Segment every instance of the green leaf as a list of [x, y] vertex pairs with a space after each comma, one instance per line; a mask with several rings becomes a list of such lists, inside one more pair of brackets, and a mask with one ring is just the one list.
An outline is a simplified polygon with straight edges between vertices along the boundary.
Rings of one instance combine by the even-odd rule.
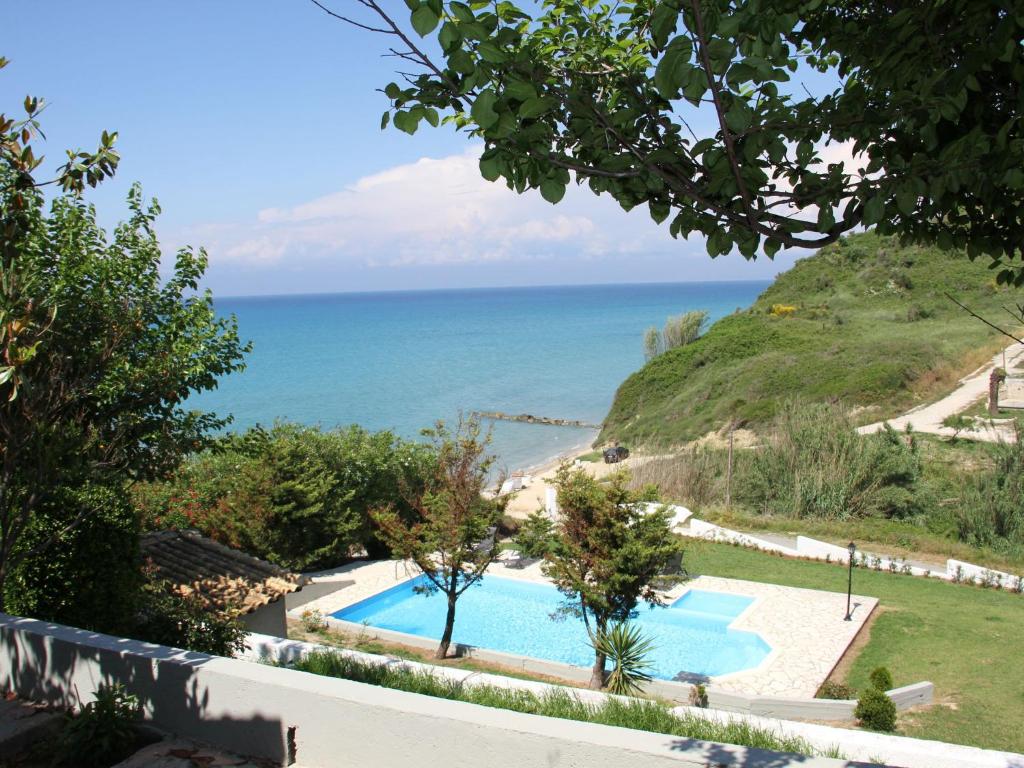
[[497, 100], [497, 95], [492, 89], [488, 88], [480, 93], [473, 103], [471, 110], [471, 115], [474, 120], [482, 130], [486, 130], [498, 122], [499, 116], [494, 107]]
[[415, 31], [422, 37], [424, 37], [433, 31], [437, 26], [440, 20], [439, 16], [428, 4], [424, 3], [411, 13], [411, 23]]
[[880, 193], [875, 195], [865, 202], [863, 217], [863, 224], [870, 225], [878, 223], [882, 218], [884, 214], [885, 202], [885, 196]]
[[461, 42], [462, 36], [455, 25], [450, 22], [446, 22], [442, 26], [438, 36], [438, 40], [443, 52], [448, 53], [457, 45]]
[[657, 201], [650, 201], [649, 206], [650, 214], [652, 218], [656, 223], [661, 224], [669, 215], [671, 210], [669, 204]]
[[834, 213], [830, 204], [826, 203], [819, 207], [817, 222], [817, 227], [819, 232], [827, 232], [835, 223]]
[[482, 177], [488, 181], [493, 182], [500, 178], [500, 170], [497, 155], [488, 156], [485, 152], [479, 161], [479, 165]]
[[390, 111], [385, 111], [382, 116], [380, 126], [382, 130], [386, 129], [390, 121]]
[[526, 100], [520, 106], [517, 111], [518, 116], [522, 119], [529, 119], [538, 117], [548, 112], [550, 106], [548, 100], [542, 97], [535, 97]]
[[448, 58], [449, 67], [453, 70], [464, 75], [470, 75], [474, 73], [476, 66], [473, 58], [468, 52], [461, 48], [457, 48], [452, 51]]
[[497, 44], [490, 40], [487, 40], [478, 45], [477, 52], [483, 60], [490, 63], [499, 64], [506, 62], [509, 58], [505, 53]]
[[469, 6], [461, 2], [449, 2], [449, 9], [459, 22], [468, 23], [475, 21], [475, 16]]
[[683, 80], [690, 68], [689, 62], [684, 56], [681, 50], [674, 48], [669, 48], [661, 58], [655, 71], [654, 84], [660, 95], [667, 100], [677, 98], [680, 89], [684, 84]]
[[505, 90], [505, 94], [512, 98], [522, 101], [537, 97], [537, 92], [533, 84], [522, 80], [514, 80], [506, 84]]
[[917, 205], [917, 196], [912, 190], [906, 189], [902, 189], [896, 192], [896, 200], [897, 206], [901, 213], [907, 216], [911, 215], [914, 211]]
[[562, 181], [551, 178], [545, 178], [540, 185], [540, 191], [543, 198], [550, 203], [557, 204], [564, 196], [566, 189], [566, 185]]
[[657, 5], [651, 17], [651, 32], [655, 45], [660, 49], [664, 48], [670, 35], [674, 32], [678, 19], [679, 11], [668, 3], [662, 2]]

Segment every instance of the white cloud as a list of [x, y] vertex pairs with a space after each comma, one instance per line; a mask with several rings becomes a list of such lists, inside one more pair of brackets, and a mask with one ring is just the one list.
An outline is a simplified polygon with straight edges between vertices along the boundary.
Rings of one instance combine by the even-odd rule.
[[255, 266], [296, 267], [327, 259], [370, 268], [505, 262], [530, 262], [569, 255], [592, 259], [645, 251], [678, 252], [684, 245], [671, 239], [666, 228], [656, 226], [642, 209], [626, 213], [611, 199], [595, 197], [588, 189], [571, 186], [562, 202], [553, 207], [534, 190], [518, 196], [501, 182], [489, 183], [480, 176], [478, 165], [480, 146], [472, 146], [461, 154], [436, 159], [426, 158], [358, 179], [341, 190], [288, 208], [271, 207], [260, 211], [252, 221], [231, 225], [215, 225], [188, 233], [190, 239], [200, 238], [206, 243], [213, 263]]

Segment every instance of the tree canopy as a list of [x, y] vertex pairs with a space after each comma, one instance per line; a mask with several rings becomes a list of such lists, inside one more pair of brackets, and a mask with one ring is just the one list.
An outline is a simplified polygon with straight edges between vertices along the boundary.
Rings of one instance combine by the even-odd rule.
[[[479, 170], [488, 181], [502, 179], [517, 192], [535, 188], [551, 203], [559, 202], [573, 178], [597, 194], [609, 194], [627, 209], [642, 205], [676, 237], [702, 233], [712, 257], [737, 249], [748, 258], [792, 247], [821, 247], [855, 228], [874, 225], [881, 233], [966, 249], [971, 259], [985, 254], [999, 266], [999, 280], [1024, 284], [1024, 94], [1024, 14], [1017, 3], [996, 0], [950, 0], [939, 3], [827, 0], [545, 0], [539, 4], [449, 0], [407, 0], [407, 23], [374, 0], [358, 0], [367, 14], [354, 19], [312, 0], [332, 16], [393, 38], [392, 54], [417, 68], [383, 89], [392, 103], [381, 121], [413, 134], [423, 121], [435, 127], [443, 120], [485, 142]], [[815, 94], [803, 88], [802, 73], [820, 71], [832, 85]], [[844, 143], [857, 160], [829, 161], [828, 144]], [[706, 112], [714, 129], [702, 132], [696, 118]]]
[[[128, 195], [129, 219], [108, 235], [97, 223], [95, 209], [84, 201], [80, 192], [114, 172], [118, 158], [113, 146], [116, 134], [104, 133], [97, 153], [68, 151], [68, 161], [49, 182], [38, 180], [39, 158], [31, 144], [41, 134], [37, 118], [43, 102], [28, 96], [20, 121], [0, 113], [0, 610], [4, 604], [4, 582], [15, 568], [61, 540], [73, 548], [76, 534], [92, 529], [83, 523], [114, 507], [112, 495], [123, 500], [127, 483], [167, 471], [187, 452], [200, 447], [226, 420], [185, 406], [188, 395], [215, 387], [218, 377], [240, 369], [247, 346], [241, 343], [234, 320], [216, 317], [210, 293], [198, 290], [208, 260], [203, 250], [179, 249], [166, 279], [159, 272], [163, 256], [154, 228], [159, 205], [145, 201], [137, 184]], [[40, 188], [52, 183], [63, 190], [48, 204]]]

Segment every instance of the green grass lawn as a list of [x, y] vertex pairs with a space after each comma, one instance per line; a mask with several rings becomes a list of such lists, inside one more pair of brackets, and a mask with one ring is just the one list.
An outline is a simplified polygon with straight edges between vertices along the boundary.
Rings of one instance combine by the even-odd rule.
[[[844, 681], [857, 689], [866, 686], [869, 672], [879, 665], [890, 668], [897, 686], [927, 680], [935, 684], [936, 705], [924, 711], [900, 715], [900, 733], [910, 736], [1024, 753], [1024, 680], [1019, 638], [1024, 637], [1024, 596], [975, 587], [859, 569], [854, 572], [854, 592], [880, 599], [879, 613], [871, 628], [870, 638], [850, 666]], [[722, 544], [691, 542], [687, 552], [687, 570], [694, 573], [834, 591], [845, 591], [847, 575], [845, 567], [783, 558]]]

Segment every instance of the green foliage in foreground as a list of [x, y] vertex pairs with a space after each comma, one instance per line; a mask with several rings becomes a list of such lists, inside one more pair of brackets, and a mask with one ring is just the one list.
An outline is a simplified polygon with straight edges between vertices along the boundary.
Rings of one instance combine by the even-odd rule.
[[[785, 400], [797, 398], [813, 402], [840, 399], [851, 407], [870, 407], [859, 418], [866, 420], [887, 417], [952, 386], [961, 375], [987, 359], [1004, 339], [957, 307], [943, 295], [948, 291], [974, 310], [1005, 318], [1002, 306], [1022, 299], [1020, 290], [997, 287], [985, 265], [933, 248], [900, 246], [894, 239], [867, 233], [851, 236], [799, 262], [775, 281], [749, 309], [721, 319], [693, 343], [658, 356], [626, 380], [619, 388], [599, 439], [660, 448], [692, 440], [735, 419], [757, 426], [768, 422]], [[781, 317], [770, 314], [773, 303], [796, 306], [793, 315]]]
[[441, 698], [530, 714], [615, 726], [686, 738], [726, 743], [785, 752], [842, 757], [835, 749], [823, 754], [803, 739], [743, 723], [722, 724], [696, 716], [675, 714], [666, 707], [653, 701], [610, 699], [601, 705], [584, 702], [569, 689], [554, 688], [540, 695], [531, 691], [486, 685], [470, 686], [423, 671], [411, 669], [397, 664], [376, 665], [328, 651], [312, 653], [295, 664], [295, 668], [302, 671]]
[[432, 463], [430, 447], [400, 439], [388, 430], [374, 433], [355, 426], [329, 430], [284, 423], [267, 430], [258, 427], [241, 434], [223, 438], [211, 449], [186, 460], [168, 480], [138, 485], [133, 494], [145, 528], [196, 528], [215, 539], [296, 571], [338, 565], [362, 547], [378, 558], [389, 554], [377, 537], [369, 514], [374, 508], [390, 508], [405, 519], [411, 519], [410, 499], [422, 488]]
[[[898, 728], [904, 735], [1016, 752], [1024, 752], [1024, 732], [1006, 725], [1024, 721], [1024, 669], [1011, 649], [1024, 632], [1024, 595], [859, 568], [853, 572], [853, 594], [877, 597], [881, 601], [866, 643], [847, 671], [845, 682], [857, 691], [870, 686], [869, 673], [884, 665], [901, 684], [927, 680], [934, 683], [937, 704], [925, 710], [901, 713]], [[692, 573], [751, 580], [787, 586], [845, 592], [847, 573], [845, 566], [784, 558], [723, 544], [703, 542], [689, 544], [687, 568]]]
[[125, 759], [132, 752], [137, 739], [135, 725], [142, 717], [142, 706], [138, 698], [128, 692], [122, 684], [100, 684], [95, 693], [95, 699], [84, 706], [78, 714], [72, 717], [61, 733], [57, 753], [57, 764], [85, 768], [104, 768]]

